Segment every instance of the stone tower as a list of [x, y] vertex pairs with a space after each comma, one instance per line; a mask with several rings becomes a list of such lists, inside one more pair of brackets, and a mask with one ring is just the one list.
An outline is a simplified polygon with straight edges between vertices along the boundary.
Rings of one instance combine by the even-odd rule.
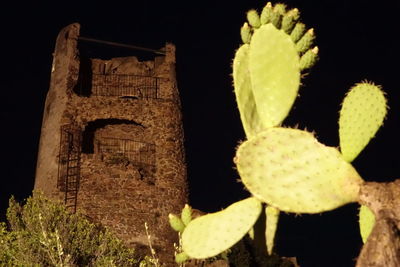
[[173, 256], [173, 242], [176, 242], [176, 235], [168, 225], [168, 213], [178, 213], [187, 201], [187, 186], [183, 142], [183, 131], [178, 90], [176, 85], [175, 68], [175, 46], [168, 44], [161, 50], [163, 54], [149, 61], [140, 61], [135, 57], [123, 57], [106, 60], [81, 57], [78, 47], [80, 24], [72, 24], [61, 30], [56, 41], [50, 86], [45, 105], [36, 173], [35, 190], [41, 190], [50, 198], [63, 201], [71, 211], [80, 210], [92, 220], [103, 224], [112, 230], [131, 247], [147, 247], [147, 238], [144, 225], [146, 221], [153, 239], [152, 243], [163, 261], [170, 261]]

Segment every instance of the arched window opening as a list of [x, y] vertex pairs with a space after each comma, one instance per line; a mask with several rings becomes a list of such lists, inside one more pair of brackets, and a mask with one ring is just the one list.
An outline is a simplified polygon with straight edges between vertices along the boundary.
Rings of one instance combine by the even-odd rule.
[[[144, 180], [151, 184], [154, 184], [155, 164], [156, 166], [155, 157], [156, 149], [155, 144], [144, 141], [145, 137], [144, 126], [129, 120], [113, 119], [99, 119], [88, 123], [82, 135], [82, 153], [87, 157], [102, 163], [106, 167], [117, 170], [122, 170], [130, 173], [129, 177], [136, 177], [137, 179]], [[114, 175], [119, 178], [122, 175]]]

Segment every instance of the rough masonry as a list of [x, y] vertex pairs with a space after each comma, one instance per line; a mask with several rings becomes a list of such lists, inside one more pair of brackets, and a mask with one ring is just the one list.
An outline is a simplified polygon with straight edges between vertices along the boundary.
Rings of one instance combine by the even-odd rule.
[[45, 195], [53, 199], [63, 201], [71, 211], [79, 210], [93, 221], [98, 222], [110, 228], [131, 247], [147, 248], [147, 237], [145, 233], [145, 221], [148, 224], [154, 246], [163, 261], [168, 262], [173, 261], [173, 242], [176, 242], [176, 233], [170, 229], [168, 222], [168, 213], [179, 213], [184, 204], [188, 202], [186, 172], [183, 142], [183, 132], [179, 94], [176, 84], [175, 67], [175, 47], [169, 43], [163, 48], [165, 55], [155, 57], [150, 61], [141, 61], [134, 57], [112, 58], [108, 60], [81, 57], [78, 47], [80, 25], [76, 23], [63, 28], [57, 38], [52, 69], [50, 86], [45, 105], [36, 174], [35, 189], [43, 191]]

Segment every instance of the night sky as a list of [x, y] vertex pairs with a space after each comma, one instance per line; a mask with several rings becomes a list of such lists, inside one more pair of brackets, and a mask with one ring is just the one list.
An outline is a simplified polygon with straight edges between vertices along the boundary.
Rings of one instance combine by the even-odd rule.
[[[49, 85], [53, 49], [58, 32], [70, 23], [80, 22], [82, 36], [158, 49], [164, 46], [165, 42], [173, 42], [177, 48], [177, 76], [183, 109], [186, 154], [191, 206], [207, 212], [217, 211], [236, 201], [245, 198], [248, 194], [237, 181], [238, 175], [234, 168], [233, 159], [236, 146], [244, 137], [233, 93], [231, 73], [231, 63], [235, 51], [240, 45], [239, 30], [245, 19], [245, 12], [252, 8], [262, 9], [266, 2], [262, 1], [132, 1], [122, 2], [110, 1], [106, 4], [100, 4], [93, 1], [82, 1], [78, 4], [72, 1], [54, 2], [50, 4], [34, 1], [28, 3], [2, 4], [2, 14], [0, 18], [2, 27], [1, 86], [2, 102], [0, 106], [1, 126], [1, 177], [0, 207], [3, 220], [8, 198], [14, 194], [19, 200], [28, 197], [33, 188], [35, 168], [44, 102]], [[353, 84], [365, 80], [373, 81], [383, 87], [387, 94], [390, 109], [384, 126], [353, 164], [365, 180], [384, 181], [394, 180], [400, 172], [400, 158], [395, 154], [400, 148], [400, 137], [399, 64], [399, 2], [386, 0], [374, 3], [354, 0], [320, 1], [291, 0], [285, 2], [290, 7], [300, 8], [302, 20], [309, 27], [313, 27], [317, 36], [316, 43], [320, 50], [320, 60], [310, 73], [302, 80], [303, 86], [292, 110], [284, 125], [316, 131], [319, 141], [330, 146], [338, 146], [338, 113], [343, 96]], [[297, 256], [301, 266], [352, 266], [361, 246], [357, 222], [357, 204], [352, 204], [324, 214], [298, 216], [282, 214], [277, 235], [277, 252], [284, 256]], [[92, 44], [89, 53], [118, 56], [134, 56], [140, 52], [115, 48], [108, 48]]]

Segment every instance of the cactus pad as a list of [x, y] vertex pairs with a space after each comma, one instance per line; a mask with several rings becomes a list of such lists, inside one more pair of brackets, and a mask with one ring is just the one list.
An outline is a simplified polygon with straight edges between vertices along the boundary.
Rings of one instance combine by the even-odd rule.
[[270, 255], [271, 255], [273, 250], [274, 244], [275, 234], [276, 234], [280, 211], [277, 209], [271, 206], [267, 206], [266, 209], [266, 243], [269, 256]]
[[250, 229], [253, 226], [260, 214], [262, 206], [260, 201], [255, 198], [251, 197], [233, 204], [224, 210], [199, 217], [189, 223], [182, 235], [182, 247], [184, 252], [190, 257], [196, 259], [202, 259], [215, 256], [228, 249], [240, 240]]
[[364, 244], [372, 231], [372, 230], [375, 223], [375, 216], [371, 210], [366, 206], [361, 205], [359, 215], [359, 221], [360, 231], [363, 242]]
[[340, 148], [345, 160], [349, 162], [353, 161], [373, 137], [382, 124], [387, 112], [386, 101], [384, 94], [380, 87], [370, 83], [365, 82], [357, 84], [352, 88], [350, 90], [343, 101], [340, 113], [339, 126]]
[[235, 55], [233, 66], [233, 73], [235, 92], [241, 119], [247, 138], [250, 138], [264, 129], [280, 125], [288, 114], [298, 94], [300, 82], [301, 71], [312, 67], [317, 60], [318, 48], [311, 48], [315, 37], [312, 29], [306, 32], [306, 26], [298, 21], [300, 12], [296, 9], [286, 10], [286, 6], [282, 4], [273, 5], [268, 2], [259, 16], [254, 9], [247, 13], [248, 22], [241, 29], [241, 36], [244, 43], [239, 49]]
[[291, 39], [284, 31], [276, 29], [272, 24], [267, 24], [262, 26], [253, 34], [249, 50], [249, 63], [248, 67], [254, 96], [259, 115], [262, 119], [263, 123], [265, 127], [272, 127], [280, 124], [288, 114], [297, 95], [300, 82], [300, 60], [294, 44]]
[[179, 264], [184, 263], [186, 261], [190, 259], [190, 257], [184, 252], [182, 252], [175, 255], [175, 262]]
[[183, 221], [177, 216], [173, 214], [169, 214], [169, 222], [171, 227], [176, 231], [181, 232], [185, 229], [185, 225]]
[[181, 215], [181, 219], [185, 226], [189, 224], [192, 219], [192, 208], [187, 204], [185, 204], [184, 208], [182, 210]]
[[242, 45], [236, 53], [233, 64], [234, 85], [235, 89], [236, 98], [237, 102], [240, 112], [241, 119], [246, 136], [249, 138], [264, 128], [260, 119], [253, 94], [250, 76], [248, 72], [248, 55], [249, 45], [245, 44], [246, 45]]
[[297, 129], [283, 128], [269, 128], [251, 139], [241, 144], [238, 149], [235, 159], [236, 164], [243, 183], [252, 194], [259, 199], [283, 211], [297, 213], [317, 213], [333, 209], [348, 203], [357, 201], [360, 185], [363, 181], [353, 167], [343, 159], [339, 151], [335, 148], [325, 146], [317, 141], [311, 133]]

